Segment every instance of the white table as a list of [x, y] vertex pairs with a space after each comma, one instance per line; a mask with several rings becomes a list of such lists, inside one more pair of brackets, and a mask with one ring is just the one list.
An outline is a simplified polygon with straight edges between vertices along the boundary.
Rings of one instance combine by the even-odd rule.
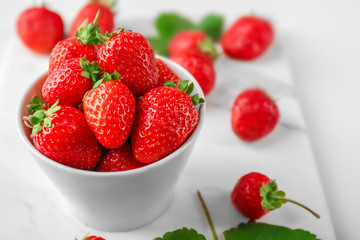
[[[357, 104], [360, 100], [359, 90], [360, 86], [359, 77], [358, 56], [360, 56], [360, 32], [359, 28], [360, 20], [360, 3], [355, 1], [306, 1], [245, 1], [238, 3], [234, 1], [208, 1], [208, 4], [186, 0], [177, 6], [177, 10], [190, 16], [195, 19], [210, 11], [221, 13], [227, 16], [229, 22], [242, 13], [246, 13], [252, 10], [256, 13], [264, 14], [273, 20], [277, 28], [288, 34], [283, 39], [282, 43], [288, 55], [297, 86], [298, 94], [302, 104], [304, 114], [312, 141], [317, 163], [330, 210], [335, 231], [339, 239], [356, 239], [357, 234], [359, 209], [355, 207], [360, 197], [360, 192], [356, 186], [360, 181], [359, 164], [360, 154], [357, 138], [360, 137], [360, 112]], [[119, 12], [122, 16], [134, 16], [153, 15], [157, 12], [164, 10], [174, 10], [172, 1], [156, 1], [146, 2], [121, 0], [118, 6]], [[7, 33], [14, 31], [14, 22], [18, 13], [28, 5], [28, 1], [20, 0], [7, 2], [6, 6], [0, 9], [2, 35], [0, 39], [0, 58], [2, 51], [6, 51]], [[48, 6], [58, 10], [65, 19], [70, 19], [82, 3], [68, 0], [49, 2]]]

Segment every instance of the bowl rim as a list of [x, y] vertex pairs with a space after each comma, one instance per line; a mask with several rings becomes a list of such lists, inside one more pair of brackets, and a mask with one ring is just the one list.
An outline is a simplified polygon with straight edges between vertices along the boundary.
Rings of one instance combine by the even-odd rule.
[[[130, 175], [134, 175], [141, 174], [159, 166], [163, 165], [175, 158], [181, 153], [187, 149], [190, 144], [195, 140], [194, 136], [199, 133], [203, 125], [205, 120], [206, 106], [206, 102], [201, 103], [198, 110], [199, 114], [199, 122], [195, 129], [185, 142], [176, 150], [172, 153], [162, 159], [142, 167], [125, 171], [107, 172], [101, 172], [90, 170], [79, 169], [64, 165], [53, 160], [40, 153], [29, 140], [25, 133], [23, 126], [22, 114], [23, 107], [25, 104], [25, 100], [30, 90], [37, 82], [40, 78], [40, 77], [35, 81], [31, 82], [23, 93], [22, 97], [18, 103], [16, 114], [17, 121], [17, 128], [22, 140], [30, 151], [39, 159], [52, 166], [68, 173], [97, 177], [118, 177]], [[200, 97], [205, 99], [204, 94], [199, 84], [193, 76], [184, 68], [178, 64], [171, 60], [162, 56], [154, 55], [159, 59], [163, 61], [175, 72], [181, 72], [188, 78], [185, 80], [190, 80], [190, 82], [194, 83], [196, 90]]]

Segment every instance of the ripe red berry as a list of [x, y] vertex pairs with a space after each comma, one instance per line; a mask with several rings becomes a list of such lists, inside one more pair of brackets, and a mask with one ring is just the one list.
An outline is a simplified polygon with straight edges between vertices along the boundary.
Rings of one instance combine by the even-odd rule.
[[20, 38], [25, 45], [32, 50], [38, 53], [46, 53], [50, 52], [52, 48], [56, 45], [56, 43], [62, 39], [64, 32], [64, 26], [62, 18], [55, 12], [52, 11], [43, 6], [44, 7], [35, 7], [29, 8], [22, 12], [19, 16], [16, 23], [17, 33]]
[[263, 54], [269, 47], [273, 41], [274, 36], [274, 32], [271, 24], [267, 21], [261, 18], [254, 16], [243, 16], [236, 21], [224, 34], [221, 40], [221, 44], [225, 54], [232, 58], [244, 60], [251, 60], [256, 58]]
[[203, 32], [199, 30], [186, 30], [178, 33], [170, 40], [169, 45], [169, 50], [170, 56], [174, 56], [179, 54], [183, 52], [192, 51], [199, 51], [200, 49], [200, 43], [209, 37]]
[[132, 151], [130, 143], [126, 143], [121, 147], [116, 149], [112, 149], [103, 156], [97, 167], [97, 170], [102, 172], [106, 172], [125, 171], [142, 167], [146, 165], [146, 164], [140, 162], [135, 159], [132, 154]]
[[204, 95], [208, 95], [213, 89], [215, 85], [215, 75], [216, 75], [213, 61], [210, 55], [206, 53], [199, 51], [190, 51], [184, 52], [175, 56], [171, 57], [171, 59], [182, 66], [192, 74], [197, 81], [201, 87], [204, 93]]
[[138, 33], [126, 31], [120, 31], [109, 39], [105, 44], [100, 47], [97, 58], [101, 68], [106, 72], [112, 73], [116, 70], [121, 76], [121, 81], [128, 86], [135, 96], [141, 96], [151, 89], [157, 86], [158, 82], [158, 71], [154, 54], [150, 44], [144, 36]]
[[[170, 154], [180, 147], [195, 129], [199, 121], [199, 115], [193, 104], [191, 97], [184, 92], [174, 87], [167, 87], [163, 86], [151, 90], [145, 94], [138, 104], [134, 126], [132, 133], [131, 143], [134, 157], [139, 161], [145, 163], [151, 163], [163, 158]], [[180, 83], [179, 87], [183, 85]], [[193, 86], [188, 89], [193, 88]]]
[[83, 109], [88, 125], [102, 146], [112, 149], [121, 147], [126, 141], [130, 134], [134, 122], [136, 107], [136, 103], [133, 94], [126, 85], [119, 81], [115, 80], [110, 80], [106, 81], [103, 81], [99, 86], [92, 89], [85, 95], [83, 103]]
[[163, 86], [165, 82], [170, 81], [172, 81], [177, 85], [180, 79], [179, 78], [161, 59], [156, 59], [156, 62], [159, 74], [158, 86]]
[[87, 18], [89, 22], [93, 21], [99, 9], [101, 13], [99, 19], [97, 23], [100, 27], [100, 32], [101, 34], [105, 34], [107, 32], [111, 33], [114, 27], [114, 15], [111, 9], [103, 4], [94, 1], [87, 4], [80, 9], [72, 23], [70, 30], [70, 37], [75, 37], [75, 34], [78, 29], [83, 23]]
[[293, 203], [307, 210], [311, 213], [316, 217], [319, 218], [320, 216], [307, 207], [291, 199], [285, 198], [285, 192], [278, 190], [276, 182], [274, 180], [270, 180], [266, 175], [256, 172], [251, 172], [241, 177], [235, 185], [231, 193], [231, 200], [236, 209], [244, 216], [252, 220], [259, 219], [270, 211], [280, 208], [284, 203], [289, 202]]
[[42, 90], [42, 94], [44, 98], [48, 103], [53, 104], [57, 101], [59, 101], [59, 104], [73, 106], [77, 106], [81, 104], [85, 93], [90, 90], [93, 84], [96, 80], [97, 74], [99, 70], [97, 62], [90, 63], [85, 59], [75, 58], [67, 59], [55, 68], [52, 72], [47, 78], [43, 85]]
[[99, 144], [86, 123], [86, 121], [83, 113], [77, 109], [69, 106], [57, 106], [57, 103], [50, 107], [43, 107], [40, 100], [35, 106], [37, 110], [34, 114], [25, 118], [25, 124], [32, 129], [31, 137], [34, 143], [34, 147], [47, 157], [61, 164], [76, 168], [88, 170], [94, 168], [101, 158], [102, 152], [101, 148]]
[[270, 97], [268, 97], [266, 93], [260, 89], [248, 89], [239, 94], [235, 100], [232, 108], [231, 115], [231, 122], [232, 128], [236, 135], [240, 138], [246, 141], [254, 141], [259, 139], [267, 135], [274, 129], [278, 122], [279, 118], [279, 111], [277, 106]]

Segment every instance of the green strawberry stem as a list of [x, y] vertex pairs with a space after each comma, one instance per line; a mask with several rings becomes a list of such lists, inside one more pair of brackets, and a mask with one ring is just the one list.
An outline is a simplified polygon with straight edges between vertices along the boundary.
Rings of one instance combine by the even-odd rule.
[[303, 208], [307, 210], [317, 218], [320, 218], [320, 215], [312, 210], [306, 206], [298, 202], [287, 198], [283, 198], [283, 200], [287, 201], [285, 202], [290, 202]]
[[210, 38], [209, 37], [204, 40], [198, 43], [198, 45], [201, 51], [210, 54], [213, 60], [216, 60], [219, 56], [219, 54], [217, 50], [216, 49], [214, 41]]
[[212, 220], [211, 216], [204, 200], [201, 195], [200, 191], [197, 191], [197, 194], [204, 211], [210, 227], [213, 237], [214, 240], [218, 240], [217, 234]]
[[[189, 95], [193, 92], [194, 88], [194, 84], [192, 82], [189, 86], [189, 80], [184, 80], [179, 83], [178, 89], [184, 92], [191, 97], [192, 103], [195, 105], [205, 102], [206, 101], [202, 98], [200, 98], [198, 94], [191, 96]], [[170, 87], [176, 88], [176, 84], [172, 81], [166, 81], [163, 86]]]
[[319, 214], [318, 214], [309, 208], [302, 204], [293, 200], [286, 198], [285, 197], [285, 192], [281, 191], [278, 190], [278, 186], [274, 180], [270, 180], [266, 183], [261, 186], [260, 191], [260, 195], [262, 199], [262, 203], [261, 201], [262, 207], [266, 210], [271, 211], [280, 208], [284, 203], [289, 202], [293, 203], [307, 210], [311, 213], [317, 218], [320, 218]]
[[92, 80], [92, 84], [94, 85], [101, 77], [102, 70], [99, 66], [98, 62], [97, 61], [93, 61], [91, 64], [87, 59], [83, 58], [82, 58], [78, 61], [80, 62], [80, 66], [83, 70], [81, 74], [83, 77], [88, 78]]
[[86, 45], [101, 45], [105, 43], [113, 34], [106, 33], [105, 35], [100, 34], [100, 27], [97, 23], [98, 20], [100, 16], [101, 11], [99, 9], [94, 19], [93, 23], [88, 23], [88, 19], [86, 19], [78, 29], [75, 34], [75, 37], [81, 42]]

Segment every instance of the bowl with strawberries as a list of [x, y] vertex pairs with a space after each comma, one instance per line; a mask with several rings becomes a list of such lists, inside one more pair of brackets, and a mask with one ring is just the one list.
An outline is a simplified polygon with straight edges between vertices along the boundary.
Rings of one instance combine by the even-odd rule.
[[80, 27], [75, 37], [62, 40], [57, 43], [51, 52], [48, 72], [29, 86], [19, 105], [18, 114], [18, 126], [20, 135], [34, 159], [66, 200], [71, 213], [84, 224], [99, 229], [110, 231], [122, 231], [137, 228], [150, 222], [162, 213], [171, 202], [174, 187], [193, 149], [205, 119], [205, 105], [203, 92], [194, 77], [181, 66], [166, 58], [155, 55], [149, 43], [144, 36], [139, 33], [123, 30], [100, 36], [98, 25], [91, 23]]

